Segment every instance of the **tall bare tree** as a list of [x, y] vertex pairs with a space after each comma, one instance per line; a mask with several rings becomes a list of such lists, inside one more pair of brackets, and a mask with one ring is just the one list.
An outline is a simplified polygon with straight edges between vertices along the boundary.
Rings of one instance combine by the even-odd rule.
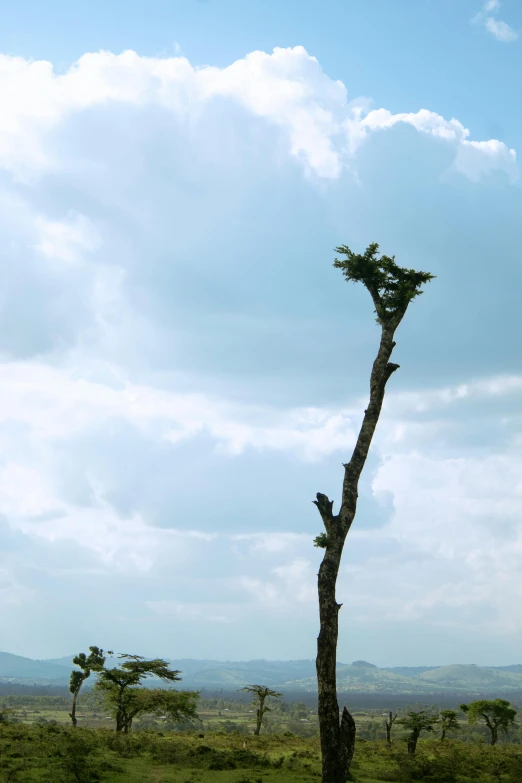
[[256, 728], [254, 731], [254, 735], [260, 735], [264, 714], [271, 709], [265, 705], [265, 701], [268, 697], [279, 698], [282, 694], [263, 685], [253, 685], [244, 687], [238, 690], [251, 693], [257, 706], [256, 715]]
[[391, 746], [392, 743], [391, 738], [391, 733], [393, 725], [397, 718], [397, 713], [394, 715], [392, 711], [389, 711], [388, 715], [385, 720], [386, 734], [386, 740], [388, 745]]
[[344, 466], [344, 477], [340, 509], [337, 514], [333, 514], [333, 503], [325, 494], [317, 493], [315, 503], [319, 511], [326, 531], [315, 539], [315, 545], [326, 549], [318, 574], [318, 586], [320, 621], [316, 663], [318, 686], [318, 712], [322, 757], [322, 783], [346, 783], [355, 745], [355, 722], [345, 706], [341, 718], [337, 699], [336, 668], [338, 629], [338, 613], [341, 606], [336, 600], [336, 583], [344, 544], [356, 513], [359, 479], [365, 463], [380, 414], [387, 381], [400, 366], [389, 361], [395, 345], [394, 335], [411, 301], [422, 293], [419, 287], [434, 278], [432, 274], [399, 267], [395, 262], [395, 257], [378, 256], [378, 243], [372, 243], [360, 256], [354, 253], [345, 244], [334, 250], [344, 258], [334, 260], [334, 267], [341, 269], [347, 281], [362, 282], [372, 297], [381, 331], [380, 344], [370, 377], [370, 398], [351, 459]]

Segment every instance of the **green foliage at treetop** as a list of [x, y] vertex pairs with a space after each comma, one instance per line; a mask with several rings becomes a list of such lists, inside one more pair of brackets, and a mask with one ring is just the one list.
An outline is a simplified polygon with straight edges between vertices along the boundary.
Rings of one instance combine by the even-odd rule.
[[384, 326], [394, 318], [399, 323], [408, 305], [414, 298], [423, 293], [419, 287], [436, 277], [432, 274], [398, 266], [395, 262], [395, 256], [389, 257], [385, 255], [377, 256], [379, 248], [379, 243], [371, 243], [363, 254], [356, 254], [346, 245], [342, 245], [335, 248], [335, 252], [345, 257], [341, 260], [335, 258], [333, 266], [341, 269], [346, 280], [353, 282], [362, 282], [370, 293], [374, 302], [377, 315], [377, 323]]
[[488, 728], [491, 734], [491, 745], [496, 744], [499, 732], [506, 734], [515, 723], [515, 719], [517, 712], [512, 706], [509, 701], [498, 698], [493, 700], [476, 700], [468, 704], [464, 704], [460, 705], [461, 711], [467, 714], [470, 725], [482, 720]]
[[168, 662], [162, 659], [147, 660], [140, 656], [123, 654], [118, 656], [124, 662], [119, 666], [109, 668], [105, 666], [98, 671], [98, 678], [94, 690], [103, 695], [116, 720], [116, 731], [129, 732], [133, 720], [137, 715], [147, 712], [156, 714], [162, 711], [176, 718], [185, 717], [192, 718], [196, 717], [196, 703], [199, 696], [199, 692], [166, 692], [158, 690], [150, 690], [138, 687], [145, 678], [154, 677], [165, 683], [181, 680], [179, 671], [170, 669]]

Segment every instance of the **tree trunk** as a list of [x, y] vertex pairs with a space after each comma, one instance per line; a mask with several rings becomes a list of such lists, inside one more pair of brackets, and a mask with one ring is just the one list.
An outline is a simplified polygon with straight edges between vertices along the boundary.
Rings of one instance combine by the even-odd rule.
[[344, 542], [339, 538], [334, 551], [334, 541], [330, 543], [320, 568], [318, 578], [320, 621], [320, 632], [318, 638], [316, 666], [318, 682], [318, 715], [320, 727], [322, 759], [322, 771], [324, 783], [345, 783], [353, 754], [355, 739], [355, 722], [345, 706], [340, 721], [336, 682], [336, 658], [338, 634], [338, 612], [341, 606], [336, 602], [335, 587]]
[[421, 732], [414, 731], [408, 740], [407, 746], [409, 755], [415, 755], [417, 743]]
[[257, 721], [256, 724], [256, 728], [253, 735], [259, 736], [262, 724], [264, 700], [261, 696], [260, 700], [260, 704], [258, 709], [256, 712], [256, 717]]
[[388, 745], [391, 746], [391, 732], [393, 724], [397, 716], [396, 714], [394, 718], [392, 711], [389, 711], [389, 716], [387, 721], [385, 721], [386, 731], [386, 740]]
[[491, 730], [491, 746], [496, 745], [498, 738], [498, 728], [497, 726], [493, 726]]
[[70, 713], [69, 712], [70, 719], [71, 717], [73, 727], [77, 727], [76, 708], [77, 700], [79, 692], [79, 688], [73, 695], [72, 709]]
[[326, 551], [318, 573], [320, 628], [318, 639], [316, 665], [318, 684], [318, 712], [322, 757], [322, 783], [346, 783], [354, 751], [356, 727], [353, 718], [344, 706], [340, 723], [336, 684], [336, 662], [338, 631], [338, 613], [341, 606], [336, 600], [336, 583], [344, 544], [356, 512], [358, 493], [358, 482], [365, 463], [381, 410], [387, 380], [399, 366], [388, 362], [395, 345], [393, 335], [400, 318], [396, 322], [383, 325], [378, 353], [373, 365], [370, 382], [370, 399], [350, 462], [344, 465], [345, 470], [341, 507], [338, 515], [332, 515], [333, 502], [319, 492], [315, 502], [319, 510], [326, 530]]

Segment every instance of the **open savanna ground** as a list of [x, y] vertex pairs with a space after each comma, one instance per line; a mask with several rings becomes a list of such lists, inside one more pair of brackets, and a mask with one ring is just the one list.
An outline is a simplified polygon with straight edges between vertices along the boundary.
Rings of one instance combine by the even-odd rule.
[[[6, 723], [0, 729], [0, 780], [11, 783], [101, 783], [262, 783], [308, 783], [320, 779], [320, 750], [318, 737], [299, 737], [289, 733], [256, 736], [222, 732], [164, 732], [138, 731], [129, 735], [122, 735], [108, 729], [74, 729], [54, 724], [49, 725]], [[389, 749], [385, 742], [358, 740], [352, 770], [353, 779], [362, 783], [423, 780], [437, 783], [519, 783], [522, 778], [522, 753], [520, 745], [505, 744], [493, 747], [484, 744], [455, 741], [421, 740], [415, 757], [408, 757], [404, 743], [398, 740]]]

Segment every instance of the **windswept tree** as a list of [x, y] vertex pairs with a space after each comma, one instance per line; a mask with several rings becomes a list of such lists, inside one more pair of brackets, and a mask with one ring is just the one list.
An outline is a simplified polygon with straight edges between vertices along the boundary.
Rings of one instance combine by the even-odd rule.
[[95, 646], [90, 646], [90, 654], [81, 653], [73, 658], [73, 663], [80, 668], [80, 672], [77, 668], [71, 672], [69, 685], [69, 689], [73, 696], [71, 712], [69, 714], [73, 726], [77, 727], [76, 709], [80, 691], [86, 679], [88, 679], [92, 671], [99, 671], [104, 665], [106, 658], [103, 650]]
[[[124, 733], [131, 732], [133, 720], [143, 715], [151, 715], [169, 719], [174, 722], [188, 721], [194, 724], [200, 724], [197, 708], [200, 695], [198, 691], [179, 691], [172, 689], [158, 688], [135, 687], [127, 689], [125, 697], [125, 724], [123, 728]], [[118, 704], [118, 694], [115, 690], [107, 692], [106, 703], [116, 714]]]
[[389, 711], [388, 715], [385, 719], [386, 734], [386, 738], [387, 744], [391, 746], [391, 732], [393, 725], [397, 718], [397, 714], [393, 715], [392, 711]]
[[478, 722], [483, 722], [489, 730], [491, 735], [490, 744], [495, 745], [498, 740], [499, 733], [506, 734], [515, 723], [515, 719], [517, 712], [511, 705], [509, 701], [497, 698], [493, 700], [477, 700], [467, 704], [460, 705], [460, 710], [468, 716], [468, 721], [470, 725], [476, 724]]
[[422, 731], [426, 731], [430, 732], [434, 731], [434, 727], [439, 721], [436, 715], [431, 714], [423, 710], [416, 712], [408, 712], [406, 716], [397, 720], [397, 724], [402, 726], [410, 732], [409, 736], [407, 740], [408, 754], [415, 755], [418, 740]]
[[447, 709], [445, 710], [441, 710], [439, 714], [439, 721], [441, 729], [441, 733], [440, 742], [444, 741], [448, 731], [456, 731], [461, 728], [458, 719], [458, 713], [454, 710]]
[[370, 398], [351, 459], [344, 466], [344, 476], [340, 508], [337, 514], [333, 514], [333, 501], [321, 493], [317, 493], [315, 502], [326, 530], [315, 538], [314, 544], [326, 550], [318, 573], [318, 586], [320, 625], [317, 648], [318, 710], [322, 757], [322, 783], [345, 783], [355, 748], [355, 721], [345, 706], [340, 720], [336, 681], [336, 668], [338, 629], [338, 613], [341, 606], [336, 600], [336, 584], [345, 540], [356, 514], [359, 481], [379, 418], [387, 381], [400, 366], [389, 361], [395, 345], [394, 335], [411, 301], [423, 292], [419, 288], [435, 277], [429, 273], [400, 267], [395, 262], [395, 257], [378, 256], [378, 243], [372, 243], [363, 254], [357, 255], [345, 244], [335, 249], [343, 258], [334, 260], [334, 267], [340, 269], [347, 281], [363, 283], [372, 298], [381, 332], [380, 343], [370, 376]]
[[131, 727], [133, 718], [140, 712], [144, 711], [139, 708], [143, 701], [144, 697], [138, 693], [138, 687], [145, 679], [156, 678], [165, 683], [181, 680], [180, 672], [170, 669], [167, 661], [160, 659], [147, 660], [140, 656], [122, 654], [118, 656], [124, 662], [119, 666], [109, 668], [105, 666], [99, 671], [95, 689], [104, 696], [108, 706], [112, 709], [116, 722], [116, 732], [128, 733]]
[[250, 685], [238, 690], [251, 693], [253, 696], [253, 702], [257, 705], [256, 716], [256, 728], [253, 735], [259, 735], [262, 725], [264, 714], [271, 709], [265, 704], [266, 698], [278, 698], [282, 696], [282, 694], [265, 686], [259, 685]]

